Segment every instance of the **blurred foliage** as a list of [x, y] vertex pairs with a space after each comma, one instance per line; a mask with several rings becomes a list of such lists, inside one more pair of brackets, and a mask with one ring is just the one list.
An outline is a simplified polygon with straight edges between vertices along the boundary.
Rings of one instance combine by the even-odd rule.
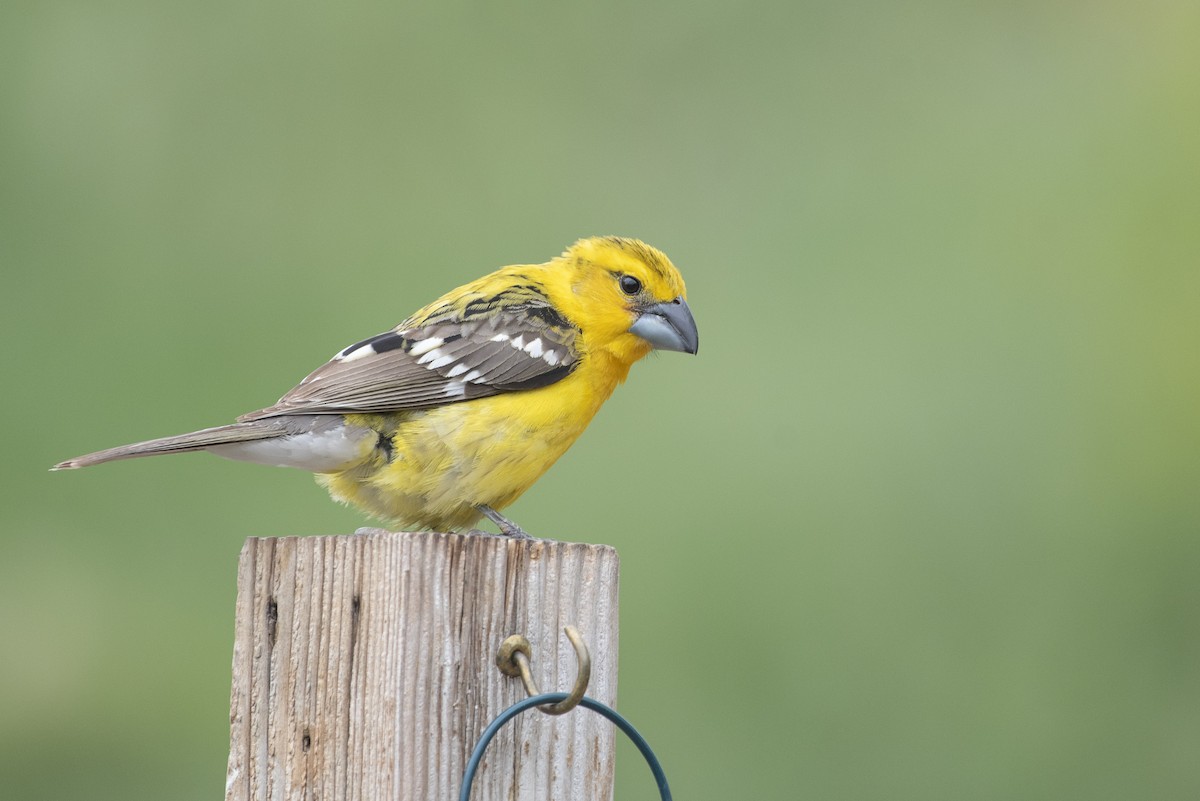
[[[620, 708], [650, 737], [680, 798], [1009, 799], [1200, 798], [1200, 358], [1200, 47], [1200, 6], [1192, 2], [946, 2], [505, 4], [14, 2], [0, 9], [0, 332], [3, 336], [4, 502], [0, 510], [0, 780], [9, 799], [212, 799], [223, 787], [236, 555], [244, 536], [350, 532], [364, 519], [331, 503], [306, 475], [199, 457], [137, 461], [63, 475], [44, 468], [79, 452], [213, 424], [272, 401], [339, 347], [389, 327], [438, 293], [505, 263], [544, 260], [581, 235], [636, 235], [666, 250], [685, 273], [703, 344], [697, 359], [670, 354], [638, 366], [585, 437], [511, 513], [534, 533], [615, 544], [623, 556]], [[622, 752], [618, 798], [653, 798], [649, 777], [631, 750]]]

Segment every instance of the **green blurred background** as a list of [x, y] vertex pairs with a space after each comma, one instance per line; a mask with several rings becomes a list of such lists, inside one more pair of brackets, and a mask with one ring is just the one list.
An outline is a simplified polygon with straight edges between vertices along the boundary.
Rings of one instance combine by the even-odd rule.
[[[1200, 793], [1200, 7], [1195, 2], [927, 2], [515, 4], [16, 2], [0, 10], [0, 230], [4, 503], [0, 505], [0, 793], [10, 799], [214, 799], [224, 787], [236, 555], [245, 536], [352, 532], [365, 518], [329, 502], [307, 475], [200, 457], [137, 461], [66, 475], [45, 472], [52, 462], [89, 450], [218, 423], [271, 402], [341, 346], [389, 327], [444, 290], [506, 263], [546, 260], [579, 236], [608, 232], [640, 237], [666, 250], [686, 276], [703, 343], [697, 359], [672, 354], [640, 364], [575, 448], [511, 512], [534, 533], [616, 545], [623, 558], [620, 705], [656, 746], [680, 799], [1195, 799]], [[622, 745], [617, 797], [654, 798], [646, 768]]]

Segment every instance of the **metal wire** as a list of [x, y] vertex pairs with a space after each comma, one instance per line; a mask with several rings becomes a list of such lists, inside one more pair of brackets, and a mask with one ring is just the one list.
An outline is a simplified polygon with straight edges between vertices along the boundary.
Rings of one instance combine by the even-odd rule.
[[[499, 730], [510, 720], [528, 709], [540, 705], [561, 703], [570, 696], [566, 693], [557, 692], [532, 696], [516, 703], [504, 711], [492, 721], [482, 734], [466, 766], [459, 801], [469, 801], [471, 789], [478, 767], [489, 744]], [[631, 723], [610, 707], [585, 695], [580, 702], [581, 706], [596, 712], [610, 720], [625, 733], [638, 749], [649, 766], [659, 790], [661, 801], [671, 801], [672, 797], [661, 765], [647, 742]]]

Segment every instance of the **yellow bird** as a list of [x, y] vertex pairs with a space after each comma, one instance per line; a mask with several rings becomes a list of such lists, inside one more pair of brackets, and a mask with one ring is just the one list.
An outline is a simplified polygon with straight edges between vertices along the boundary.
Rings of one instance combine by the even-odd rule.
[[509, 536], [527, 536], [517, 525], [498, 513], [524, 493], [577, 439], [634, 363], [655, 349], [697, 353], [698, 334], [680, 273], [662, 252], [633, 238], [600, 237], [581, 240], [547, 264], [508, 266], [447, 293], [391, 330], [346, 347], [270, 407], [243, 415], [233, 424], [113, 448], [61, 462], [53, 470], [83, 467], [113, 460], [202, 450], [232, 459], [310, 470], [337, 500], [404, 528], [446, 530], [468, 527], [485, 515]]

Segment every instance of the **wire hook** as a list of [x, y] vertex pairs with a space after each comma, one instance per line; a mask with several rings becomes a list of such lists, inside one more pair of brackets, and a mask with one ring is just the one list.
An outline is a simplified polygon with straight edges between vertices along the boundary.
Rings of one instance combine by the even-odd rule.
[[[496, 661], [497, 667], [506, 675], [521, 678], [530, 697], [541, 694], [532, 675], [530, 666], [531, 646], [528, 640], [522, 635], [511, 635], [503, 641], [497, 652]], [[574, 709], [584, 697], [590, 679], [591, 665], [590, 655], [579, 631], [574, 626], [566, 625], [563, 630], [576, 651], [578, 666], [574, 687], [567, 697], [556, 703], [538, 707], [539, 711], [551, 715], [561, 715]]]

